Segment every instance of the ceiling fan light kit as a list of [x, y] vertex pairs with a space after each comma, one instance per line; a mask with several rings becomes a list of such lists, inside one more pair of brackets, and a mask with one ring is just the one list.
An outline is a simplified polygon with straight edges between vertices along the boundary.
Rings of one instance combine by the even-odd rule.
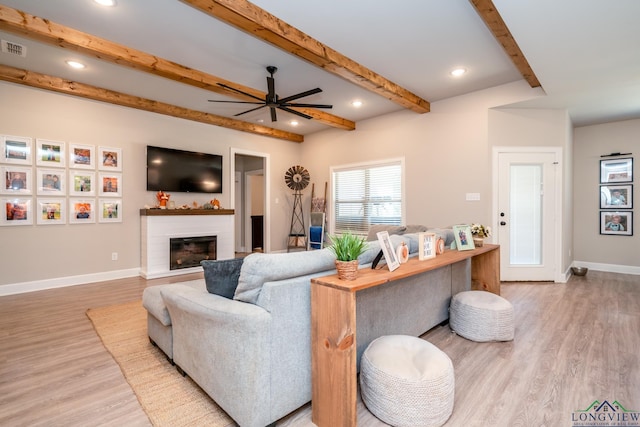
[[325, 104], [299, 103], [290, 102], [301, 98], [322, 92], [322, 89], [316, 88], [283, 98], [280, 98], [275, 91], [275, 80], [273, 76], [277, 71], [277, 67], [273, 66], [267, 66], [266, 68], [270, 75], [267, 78], [267, 87], [268, 91], [264, 100], [253, 95], [219, 82], [218, 85], [230, 91], [238, 93], [256, 100], [257, 101], [237, 101], [209, 100], [209, 102], [250, 104], [258, 106], [234, 115], [239, 116], [267, 107], [270, 109], [271, 122], [277, 122], [276, 108], [307, 119], [311, 119], [313, 117], [293, 109], [294, 107], [307, 108], [331, 109], [332, 105]]

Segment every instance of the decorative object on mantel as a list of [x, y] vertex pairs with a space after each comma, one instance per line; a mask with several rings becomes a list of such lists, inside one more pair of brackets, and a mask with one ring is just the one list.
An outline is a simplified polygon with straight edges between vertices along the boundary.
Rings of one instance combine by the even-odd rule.
[[481, 224], [475, 223], [471, 225], [471, 230], [473, 237], [474, 245], [477, 247], [483, 247], [484, 238], [491, 236], [491, 231], [490, 227], [487, 227]]
[[157, 201], [158, 199], [159, 207], [162, 209], [166, 209], [167, 205], [168, 202], [170, 198], [170, 194], [166, 193], [162, 191], [158, 191], [156, 194]]
[[367, 243], [364, 237], [359, 236], [346, 232], [339, 236], [334, 235], [329, 237], [332, 244], [328, 247], [336, 256], [335, 263], [339, 279], [344, 280], [353, 280], [357, 277], [358, 267], [358, 258], [367, 248]]
[[208, 202], [203, 205], [203, 209], [221, 209], [220, 201], [216, 198], [215, 198]]

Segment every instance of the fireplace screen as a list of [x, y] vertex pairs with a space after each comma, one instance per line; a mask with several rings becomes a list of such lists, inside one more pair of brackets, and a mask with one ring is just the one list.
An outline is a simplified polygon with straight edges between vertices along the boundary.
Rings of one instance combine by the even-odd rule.
[[217, 236], [203, 236], [201, 237], [179, 238], [170, 238], [170, 270], [175, 270], [200, 266], [201, 260], [215, 260], [217, 249]]

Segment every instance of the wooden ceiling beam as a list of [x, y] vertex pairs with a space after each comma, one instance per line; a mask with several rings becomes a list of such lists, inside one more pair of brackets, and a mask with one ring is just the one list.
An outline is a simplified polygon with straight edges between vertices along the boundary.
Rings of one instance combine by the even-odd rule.
[[271, 128], [264, 126], [181, 107], [131, 95], [63, 79], [56, 77], [30, 71], [7, 66], [0, 64], [0, 80], [61, 93], [151, 112], [188, 120], [279, 139], [299, 143], [303, 142], [304, 138], [302, 135]]
[[494, 36], [503, 48], [523, 77], [532, 87], [540, 87], [541, 85], [538, 79], [520, 48], [491, 0], [469, 0]]
[[399, 104], [406, 108], [419, 113], [425, 113], [430, 111], [430, 103], [425, 100], [316, 40], [264, 10], [245, 0], [181, 0], [205, 13], [288, 52], [370, 91]]
[[[196, 70], [184, 66], [165, 59], [112, 42], [26, 13], [15, 9], [0, 5], [0, 29], [18, 34], [48, 44], [64, 48], [104, 60], [116, 64], [125, 66], [230, 97], [245, 100], [255, 100], [223, 88], [218, 84], [224, 84], [245, 92], [262, 99], [266, 98], [267, 93]], [[346, 130], [355, 130], [355, 122], [315, 109], [305, 109], [304, 112], [323, 124]]]

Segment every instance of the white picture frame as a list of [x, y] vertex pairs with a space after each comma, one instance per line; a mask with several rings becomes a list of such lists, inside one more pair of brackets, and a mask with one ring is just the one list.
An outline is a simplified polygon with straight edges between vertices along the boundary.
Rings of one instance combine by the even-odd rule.
[[15, 197], [11, 198], [7, 197], [8, 198], [0, 198], [0, 226], [25, 226], [33, 224], [32, 199], [30, 198], [25, 198]]
[[32, 182], [33, 168], [29, 167], [13, 166], [0, 166], [0, 193], [5, 194], [24, 195], [28, 195], [32, 194]]
[[96, 223], [96, 210], [95, 199], [69, 198], [69, 224], [79, 224]]
[[76, 144], [74, 143], [69, 145], [69, 167], [76, 169], [96, 169], [96, 150], [95, 146], [80, 144]]
[[70, 196], [78, 196], [82, 197], [95, 196], [96, 172], [85, 170], [69, 170], [69, 190], [68, 192]]
[[396, 269], [400, 266], [400, 262], [397, 258], [394, 248], [389, 236], [388, 231], [385, 230], [377, 233], [377, 237], [386, 262], [390, 272], [394, 271]]
[[59, 196], [64, 196], [66, 187], [66, 171], [61, 169], [45, 169], [37, 168], [36, 175], [36, 192], [38, 195]]
[[120, 148], [106, 147], [100, 146], [98, 149], [98, 155], [97, 159], [98, 163], [98, 170], [117, 171], [122, 171], [122, 151]]
[[33, 143], [32, 138], [28, 137], [5, 135], [1, 135], [0, 138], [1, 149], [0, 158], [0, 163], [6, 163], [20, 165], [32, 165], [32, 149]]
[[99, 173], [99, 178], [97, 183], [99, 196], [104, 197], [122, 197], [122, 173]]
[[431, 259], [436, 257], [436, 234], [434, 233], [422, 232], [418, 234], [419, 240], [419, 260], [424, 260]]
[[36, 166], [55, 167], [65, 167], [66, 163], [66, 153], [65, 142], [36, 138]]
[[101, 223], [109, 223], [122, 222], [122, 199], [99, 199], [98, 206], [98, 221]]
[[66, 223], [66, 198], [38, 198], [35, 213], [38, 225], [58, 225]]

